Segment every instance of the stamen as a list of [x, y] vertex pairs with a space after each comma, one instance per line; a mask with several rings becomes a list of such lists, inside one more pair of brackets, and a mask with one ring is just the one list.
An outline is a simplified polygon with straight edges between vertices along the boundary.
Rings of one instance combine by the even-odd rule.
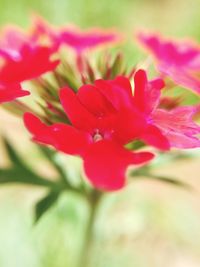
[[99, 132], [99, 130], [96, 130], [96, 132], [93, 137], [94, 142], [97, 142], [103, 139], [103, 137]]

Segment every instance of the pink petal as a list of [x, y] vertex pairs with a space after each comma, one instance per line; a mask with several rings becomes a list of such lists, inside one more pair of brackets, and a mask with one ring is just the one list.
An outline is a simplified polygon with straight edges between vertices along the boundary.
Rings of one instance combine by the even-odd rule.
[[[175, 83], [186, 88], [190, 89], [194, 91], [194, 93], [200, 94], [200, 79], [199, 79], [194, 75], [197, 73], [193, 73], [193, 75], [190, 70], [178, 69], [173, 68], [169, 69], [164, 66], [159, 66], [159, 70], [165, 75], [170, 77]], [[200, 72], [200, 67], [199, 70]]]
[[187, 149], [200, 147], [200, 141], [197, 137], [185, 135], [179, 132], [176, 132], [172, 130], [166, 131], [166, 133], [163, 129], [163, 135], [164, 133], [167, 137], [170, 143], [171, 148], [172, 147], [184, 149]]
[[185, 41], [177, 41], [167, 40], [161, 37], [157, 34], [149, 34], [139, 33], [137, 37], [141, 44], [145, 46], [150, 52], [156, 60], [156, 64], [159, 71], [165, 75], [169, 76], [174, 82], [182, 86], [190, 89], [199, 94], [200, 92], [200, 80], [195, 76], [200, 70], [200, 48], [195, 44], [191, 42]]
[[91, 145], [84, 155], [83, 160], [84, 158], [84, 166], [85, 172], [93, 186], [99, 189], [107, 191], [112, 191], [121, 189], [125, 184], [125, 173], [129, 165], [134, 164], [140, 164], [148, 161], [153, 158], [153, 154], [148, 152], [134, 153], [127, 150], [115, 143], [111, 141], [102, 140]]
[[47, 144], [52, 146], [58, 150], [68, 154], [75, 155], [82, 155], [82, 154], [85, 150], [90, 142], [92, 141], [90, 136], [87, 134], [83, 132], [77, 130], [71, 126], [64, 124], [59, 123], [48, 126], [42, 122], [34, 115], [30, 113], [25, 113], [24, 118], [24, 122], [28, 130], [32, 133], [33, 137], [34, 140], [38, 142], [43, 144]]
[[63, 44], [70, 46], [79, 54], [83, 52], [88, 49], [94, 48], [100, 45], [119, 41], [121, 38], [119, 34], [113, 31], [110, 31], [110, 32], [97, 29], [92, 29], [88, 31], [82, 32], [80, 30], [73, 28], [75, 29], [66, 28], [68, 29], [61, 30], [59, 35], [60, 37], [60, 43]]
[[200, 143], [199, 140], [194, 136], [200, 133], [200, 126], [193, 122], [192, 118], [195, 113], [196, 113], [196, 109], [193, 107], [180, 107], [169, 111], [159, 109], [155, 111], [152, 115], [152, 118], [155, 124], [156, 125], [161, 129], [162, 133], [166, 136], [169, 141], [171, 145], [171, 146], [185, 148], [190, 148], [199, 146]]

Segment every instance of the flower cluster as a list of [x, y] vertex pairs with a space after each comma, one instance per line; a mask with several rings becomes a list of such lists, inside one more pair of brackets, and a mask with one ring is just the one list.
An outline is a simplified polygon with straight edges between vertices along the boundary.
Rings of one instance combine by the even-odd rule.
[[[175, 84], [191, 89], [196, 93], [200, 93], [200, 82], [197, 75], [200, 70], [200, 48], [190, 43], [182, 42], [166, 41], [158, 35], [153, 34], [137, 33], [137, 40], [154, 55], [158, 72], [157, 77], [149, 80], [146, 70], [133, 68], [131, 73], [124, 69], [121, 54], [113, 58], [107, 54], [101, 54], [93, 65], [90, 60], [92, 56], [90, 50], [103, 45], [120, 43], [122, 36], [114, 30], [106, 31], [94, 29], [85, 32], [71, 27], [56, 29], [48, 25], [43, 19], [36, 17], [28, 35], [17, 28], [6, 28], [1, 36], [0, 47], [1, 66], [0, 75], [0, 102], [7, 102], [23, 96], [29, 95], [31, 91], [23, 90], [23, 81], [30, 81], [39, 95], [39, 105], [41, 112], [24, 112], [24, 122], [26, 127], [32, 135], [35, 142], [44, 145], [49, 145], [59, 151], [71, 155], [82, 157], [85, 174], [92, 185], [101, 190], [111, 191], [121, 189], [126, 183], [125, 176], [127, 169], [130, 165], [140, 165], [148, 162], [154, 158], [156, 150], [167, 151], [173, 148], [191, 148], [200, 147], [200, 141], [198, 137], [200, 126], [194, 122], [193, 118], [197, 111], [197, 106], [182, 106], [179, 99], [163, 96], [162, 91], [168, 91], [164, 78], [171, 78]], [[152, 147], [150, 152], [143, 150]], [[29, 99], [26, 103], [27, 107]]]

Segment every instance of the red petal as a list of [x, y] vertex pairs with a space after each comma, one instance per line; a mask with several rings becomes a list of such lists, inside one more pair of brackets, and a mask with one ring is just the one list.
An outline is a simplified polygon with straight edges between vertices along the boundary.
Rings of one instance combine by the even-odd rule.
[[145, 129], [147, 125], [145, 117], [140, 113], [132, 108], [133, 109], [123, 109], [116, 114], [115, 118], [116, 120], [113, 129], [114, 129], [113, 136], [119, 142], [123, 144], [127, 144], [128, 143], [134, 139], [140, 136], [141, 134]]
[[144, 134], [143, 134], [139, 137], [150, 145], [154, 146], [159, 149], [163, 150], [167, 150], [170, 149], [170, 145], [168, 140], [156, 126], [150, 125], [145, 129], [145, 130]]
[[115, 143], [111, 141], [103, 140], [90, 145], [84, 156], [84, 166], [85, 172], [88, 178], [93, 185], [97, 188], [102, 190], [111, 191], [121, 189], [125, 184], [125, 174], [127, 167], [131, 164], [140, 164], [148, 161], [153, 158], [153, 154], [146, 152], [137, 153], [133, 153], [127, 150]]
[[83, 85], [78, 91], [77, 96], [80, 101], [85, 107], [88, 111], [92, 113], [96, 116], [98, 117], [102, 117], [109, 114], [114, 112], [115, 110], [111, 103], [101, 94], [95, 86], [91, 85]]
[[32, 49], [28, 46], [24, 46], [23, 50], [19, 53], [21, 53], [21, 59], [17, 61], [7, 59], [4, 64], [0, 72], [0, 81], [6, 83], [10, 83], [23, 82], [23, 81], [35, 78], [49, 71], [51, 71], [55, 69], [59, 63], [59, 61], [58, 60], [52, 61], [50, 61], [50, 57], [52, 53], [50, 49], [46, 47], [39, 47]]
[[121, 108], [127, 107], [131, 107], [133, 103], [132, 89], [131, 88], [130, 82], [127, 77], [120, 76], [118, 77], [117, 77], [113, 80], [106, 81], [104, 80], [99, 80], [95, 81], [95, 85], [98, 89], [107, 99], [117, 110]]
[[92, 141], [89, 135], [85, 133], [79, 131], [68, 125], [59, 123], [48, 126], [46, 125], [42, 122], [34, 115], [30, 113], [25, 113], [24, 118], [24, 122], [27, 128], [33, 135], [34, 140], [40, 143], [45, 144], [51, 145], [57, 149], [58, 150], [68, 154], [75, 155], [81, 155], [85, 150], [89, 143]]
[[165, 85], [163, 80], [158, 78], [148, 82], [146, 73], [144, 70], [140, 70], [138, 71], [137, 71], [134, 77], [135, 86], [134, 93], [134, 103], [138, 108], [141, 111], [147, 113], [145, 114], [149, 114], [158, 106], [160, 98], [160, 91], [164, 86]]
[[64, 109], [67, 115], [74, 126], [79, 129], [83, 130], [90, 131], [94, 129], [96, 125], [96, 117], [85, 108], [80, 102], [77, 96], [73, 91], [73, 90], [68, 87], [66, 87], [60, 90], [60, 99]]
[[144, 70], [139, 70], [135, 73], [134, 80], [135, 87], [134, 90], [134, 98], [135, 104], [141, 111], [145, 111], [146, 103], [146, 98], [145, 96], [147, 84], [148, 83], [146, 73]]
[[0, 103], [11, 101], [19, 97], [21, 97], [26, 96], [30, 94], [28, 91], [23, 90], [20, 84], [11, 84], [9, 85], [0, 85]]

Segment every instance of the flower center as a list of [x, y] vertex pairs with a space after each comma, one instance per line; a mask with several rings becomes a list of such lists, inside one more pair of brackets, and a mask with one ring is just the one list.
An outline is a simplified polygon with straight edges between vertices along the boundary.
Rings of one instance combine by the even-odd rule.
[[94, 142], [97, 142], [103, 139], [103, 137], [99, 132], [99, 130], [96, 130], [96, 132], [93, 137]]

